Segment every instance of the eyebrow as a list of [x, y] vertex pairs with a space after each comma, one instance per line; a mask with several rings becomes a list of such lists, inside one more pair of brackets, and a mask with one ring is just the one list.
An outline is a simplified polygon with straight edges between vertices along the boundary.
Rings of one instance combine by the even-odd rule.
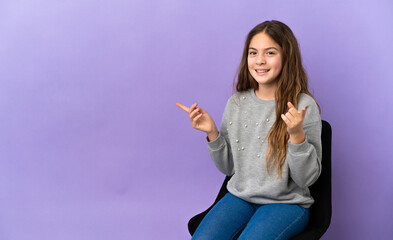
[[[268, 50], [273, 49], [278, 51], [278, 49], [274, 47], [269, 47], [264, 49], [265, 51]], [[258, 50], [256, 48], [250, 47], [249, 46], [249, 50]]]

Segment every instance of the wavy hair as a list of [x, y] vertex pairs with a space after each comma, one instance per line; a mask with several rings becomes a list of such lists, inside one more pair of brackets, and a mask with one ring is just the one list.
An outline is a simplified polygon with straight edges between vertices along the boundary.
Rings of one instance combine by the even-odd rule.
[[246, 39], [242, 56], [241, 62], [237, 71], [237, 75], [236, 92], [246, 91], [250, 89], [258, 90], [258, 82], [253, 78], [248, 69], [248, 53], [250, 43], [253, 37], [259, 33], [265, 33], [281, 47], [282, 51], [282, 68], [281, 72], [277, 78], [277, 88], [275, 94], [275, 101], [276, 119], [268, 134], [268, 138], [269, 146], [266, 158], [267, 173], [271, 173], [274, 167], [277, 173], [281, 176], [284, 162], [285, 162], [288, 146], [289, 136], [285, 122], [281, 118], [281, 114], [285, 114], [288, 110], [287, 102], [292, 102], [295, 107], [298, 108], [298, 94], [304, 93], [313, 97], [308, 88], [308, 78], [306, 73], [302, 64], [301, 56], [297, 40], [289, 27], [283, 23], [278, 21], [273, 20], [271, 21], [266, 21], [254, 27], [248, 34]]

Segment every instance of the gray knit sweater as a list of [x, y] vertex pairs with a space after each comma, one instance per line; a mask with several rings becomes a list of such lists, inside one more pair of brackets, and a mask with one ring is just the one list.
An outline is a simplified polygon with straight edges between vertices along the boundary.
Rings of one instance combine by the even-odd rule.
[[268, 148], [268, 133], [275, 120], [275, 100], [262, 100], [256, 97], [255, 92], [251, 89], [244, 92], [236, 93], [229, 99], [225, 108], [218, 138], [213, 141], [207, 143], [210, 155], [218, 169], [225, 174], [232, 177], [228, 183], [227, 188], [230, 193], [248, 202], [260, 204], [282, 203], [291, 204], [298, 204], [306, 208], [310, 207], [314, 201], [310, 194], [308, 187], [317, 180], [321, 172], [321, 158], [322, 154], [321, 139], [321, 120], [318, 107], [313, 98], [305, 94], [300, 95], [298, 101], [298, 110], [306, 106], [306, 114], [302, 125], [307, 139], [303, 143], [296, 145], [289, 143], [287, 154], [281, 178], [274, 170], [268, 175], [266, 165], [266, 156]]

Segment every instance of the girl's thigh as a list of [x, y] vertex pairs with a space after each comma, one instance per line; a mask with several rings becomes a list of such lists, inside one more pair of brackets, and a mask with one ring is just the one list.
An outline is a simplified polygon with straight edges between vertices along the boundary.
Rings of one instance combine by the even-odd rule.
[[215, 240], [226, 240], [235, 239], [244, 228], [247, 224], [254, 213], [255, 209], [252, 205], [245, 201], [240, 199], [229, 193], [228, 193], [214, 206], [204, 218], [198, 227], [194, 234], [192, 239], [201, 239], [206, 240], [210, 239]]
[[238, 239], [251, 239], [256, 240], [261, 239], [265, 240], [272, 239], [280, 240], [289, 239], [294, 236], [295, 236], [304, 230], [309, 220], [309, 209], [306, 209], [298, 205], [284, 204], [267, 204], [259, 207]]

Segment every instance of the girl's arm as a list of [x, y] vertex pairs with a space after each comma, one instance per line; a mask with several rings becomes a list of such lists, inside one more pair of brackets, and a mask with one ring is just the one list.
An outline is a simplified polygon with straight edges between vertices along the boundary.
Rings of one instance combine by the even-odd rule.
[[[308, 187], [316, 181], [321, 172], [321, 158], [322, 154], [321, 139], [321, 130], [322, 126], [318, 109], [317, 108], [315, 103], [314, 106], [308, 106], [306, 117], [306, 109], [303, 107], [299, 113], [290, 102], [288, 103], [289, 111], [281, 117], [287, 125], [287, 129], [290, 136], [290, 141], [287, 154], [287, 160], [291, 178], [293, 179], [296, 184], [303, 188]], [[308, 118], [307, 124], [304, 124], [304, 118]]]
[[213, 142], [209, 137], [207, 144], [210, 156], [218, 169], [223, 173], [228, 176], [232, 176], [234, 173], [234, 164], [231, 146], [228, 135], [228, 116], [231, 115], [230, 111], [233, 107], [232, 105], [233, 101], [231, 97], [227, 102], [223, 115], [219, 134]]

